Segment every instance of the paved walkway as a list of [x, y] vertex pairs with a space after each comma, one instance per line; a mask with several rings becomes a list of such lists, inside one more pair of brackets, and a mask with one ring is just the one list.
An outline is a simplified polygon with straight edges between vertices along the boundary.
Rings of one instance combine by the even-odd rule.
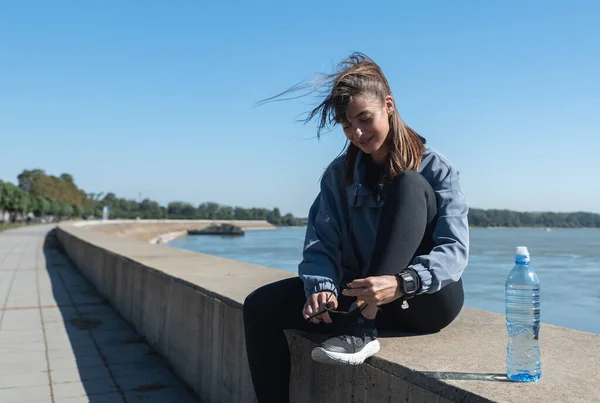
[[46, 237], [52, 226], [39, 226], [0, 232], [0, 403], [43, 403], [117, 403], [124, 402], [179, 403], [198, 402], [186, 389], [180, 380], [176, 378], [165, 363], [144, 341], [106, 302], [91, 286], [56, 247], [58, 241], [52, 236]]

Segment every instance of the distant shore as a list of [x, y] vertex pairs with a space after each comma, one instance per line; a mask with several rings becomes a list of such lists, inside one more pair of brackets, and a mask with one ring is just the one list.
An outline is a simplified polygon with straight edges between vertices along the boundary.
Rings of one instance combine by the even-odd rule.
[[566, 230], [585, 229], [596, 230], [600, 230], [600, 228], [596, 227], [541, 227], [521, 226], [517, 227], [501, 226], [486, 226], [488, 227], [480, 226], [469, 226], [470, 229], [535, 229], [544, 230], [548, 229], [555, 230], [562, 230], [562, 229]]
[[[544, 230], [549, 229], [553, 230], [560, 229], [583, 229], [600, 230], [600, 228], [596, 227], [554, 227], [548, 226], [550, 227], [536, 226], [469, 226], [469, 229], [535, 229]], [[308, 226], [275, 226], [275, 228], [270, 228], [273, 229], [298, 228], [305, 228]], [[257, 229], [263, 229], [261, 228], [254, 228]]]
[[[558, 227], [526, 226], [469, 226], [469, 229], [535, 229], [544, 230], [549, 229], [553, 230], [558, 229], [585, 229], [600, 230], [600, 228], [596, 227]], [[276, 226], [275, 229], [284, 228], [306, 228], [306, 226]]]

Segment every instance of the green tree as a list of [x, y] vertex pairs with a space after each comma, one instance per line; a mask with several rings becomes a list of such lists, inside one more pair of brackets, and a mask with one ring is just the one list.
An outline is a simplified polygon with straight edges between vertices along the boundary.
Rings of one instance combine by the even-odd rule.
[[156, 202], [149, 199], [144, 199], [140, 204], [139, 208], [142, 218], [160, 218], [162, 213], [160, 205]]
[[234, 219], [239, 220], [247, 220], [252, 218], [248, 210], [240, 207], [235, 207], [233, 211], [234, 217]]
[[67, 173], [64, 173], [60, 175], [60, 179], [68, 183], [73, 184], [74, 184], [74, 181], [73, 176]]
[[84, 213], [84, 210], [82, 206], [75, 205], [77, 206], [73, 206], [73, 216], [78, 217], [82, 217]]
[[2, 209], [10, 212], [14, 212], [18, 211], [19, 207], [18, 208], [17, 192], [20, 190], [16, 186], [8, 182], [4, 182], [3, 184], [1, 205]]
[[74, 211], [73, 206], [67, 203], [61, 202], [59, 202], [60, 206], [59, 215], [62, 216], [72, 216]]
[[272, 212], [270, 212], [267, 216], [267, 221], [272, 224], [277, 226], [281, 224], [282, 222], [281, 214], [279, 209], [278, 208], [274, 208]]
[[41, 177], [45, 176], [45, 171], [38, 169], [32, 170], [25, 170], [20, 174], [18, 176], [18, 187], [26, 192], [30, 192], [33, 186], [35, 181], [39, 180]]
[[172, 202], [168, 204], [167, 208], [169, 217], [173, 218], [178, 217], [180, 217], [182, 210], [183, 206], [183, 202]]
[[21, 189], [17, 189], [15, 196], [15, 212], [21, 213], [22, 215], [26, 215], [29, 211], [29, 209], [32, 204], [32, 199], [30, 193], [25, 191]]
[[217, 214], [217, 218], [219, 219], [226, 220], [231, 220], [234, 218], [233, 213], [233, 208], [229, 206], [221, 206]]
[[50, 211], [53, 216], [59, 216], [61, 211], [61, 204], [59, 201], [55, 200], [51, 200], [50, 205]]
[[213, 202], [207, 202], [206, 204], [205, 202], [206, 208], [207, 218], [210, 219], [215, 219], [220, 208], [220, 204]]
[[283, 221], [286, 225], [290, 226], [294, 226], [296, 225], [296, 221], [294, 217], [291, 213], [287, 213], [283, 218]]
[[40, 216], [43, 216], [49, 211], [50, 207], [50, 202], [45, 198], [41, 196], [34, 196], [36, 201], [35, 205], [36, 207], [34, 211], [34, 213]]
[[183, 203], [181, 207], [180, 216], [183, 219], [190, 219], [195, 218], [196, 210], [192, 204], [188, 203]]

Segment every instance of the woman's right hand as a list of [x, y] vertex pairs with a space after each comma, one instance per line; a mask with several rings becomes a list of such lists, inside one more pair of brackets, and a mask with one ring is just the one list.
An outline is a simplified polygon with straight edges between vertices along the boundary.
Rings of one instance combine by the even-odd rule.
[[[303, 310], [303, 317], [307, 319], [316, 312], [327, 310], [335, 310], [338, 305], [338, 301], [334, 293], [330, 291], [325, 291], [319, 292], [310, 295], [305, 304]], [[328, 312], [324, 312], [324, 313], [309, 320], [316, 324], [323, 322], [326, 323], [333, 323]]]

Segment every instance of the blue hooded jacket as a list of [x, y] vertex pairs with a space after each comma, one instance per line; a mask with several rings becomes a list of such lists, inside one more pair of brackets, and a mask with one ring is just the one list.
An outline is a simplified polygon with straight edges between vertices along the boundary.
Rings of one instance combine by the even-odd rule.
[[[306, 297], [316, 292], [332, 291], [338, 296], [338, 287], [354, 279], [367, 277], [369, 265], [375, 242], [379, 218], [384, 201], [377, 201], [371, 188], [367, 184], [364, 166], [367, 155], [359, 151], [355, 165], [353, 183], [349, 186], [344, 179], [344, 162], [345, 154], [337, 158], [327, 167], [321, 180], [320, 191], [310, 209], [309, 213], [302, 261], [298, 268], [299, 277], [303, 280]], [[458, 174], [444, 157], [430, 148], [425, 149], [419, 171], [428, 181], [436, 193], [439, 217], [434, 232], [434, 246], [429, 254], [415, 257], [409, 268], [415, 270], [421, 281], [421, 286], [417, 293], [434, 293], [450, 282], [458, 281], [467, 265], [469, 250], [468, 206], [460, 188]]]

